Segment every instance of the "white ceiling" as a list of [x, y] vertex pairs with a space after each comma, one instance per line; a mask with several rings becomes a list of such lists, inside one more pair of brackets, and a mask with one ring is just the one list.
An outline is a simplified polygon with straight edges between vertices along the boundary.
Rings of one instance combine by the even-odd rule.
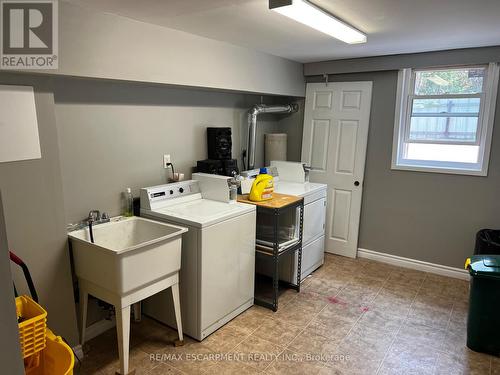
[[168, 27], [254, 49], [302, 62], [438, 50], [494, 45], [500, 45], [500, 0], [311, 0], [316, 4], [368, 34], [368, 43], [358, 45], [348, 45], [268, 10], [268, 0], [71, 0], [77, 3], [145, 22]]

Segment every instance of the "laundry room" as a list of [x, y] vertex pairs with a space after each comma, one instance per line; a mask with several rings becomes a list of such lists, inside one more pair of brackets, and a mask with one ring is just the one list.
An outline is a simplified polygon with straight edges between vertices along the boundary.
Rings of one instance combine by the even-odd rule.
[[473, 7], [466, 1], [422, 2], [421, 7], [390, 0], [356, 1], [309, 0], [193, 1], [40, 0], [38, 4], [13, 0], [0, 0], [0, 231], [2, 349], [0, 359], [8, 374], [226, 374], [241, 373], [292, 374], [494, 374], [500, 371], [500, 321], [495, 313], [500, 305], [500, 230], [498, 188], [500, 182], [499, 81], [500, 49], [499, 4], [485, 0]]

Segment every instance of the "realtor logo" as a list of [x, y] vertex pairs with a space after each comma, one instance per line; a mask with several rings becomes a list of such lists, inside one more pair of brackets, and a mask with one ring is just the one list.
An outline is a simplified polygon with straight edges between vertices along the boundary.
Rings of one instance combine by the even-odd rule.
[[0, 69], [58, 69], [58, 5], [57, 0], [34, 0], [30, 1], [10, 0], [0, 0], [1, 43], [0, 56]]

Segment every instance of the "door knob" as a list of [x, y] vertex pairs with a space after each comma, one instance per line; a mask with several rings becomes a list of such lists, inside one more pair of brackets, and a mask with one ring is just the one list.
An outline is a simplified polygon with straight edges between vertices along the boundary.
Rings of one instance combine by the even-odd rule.
[[359, 181], [355, 181], [354, 184], [355, 186], [359, 186], [360, 184], [360, 182]]

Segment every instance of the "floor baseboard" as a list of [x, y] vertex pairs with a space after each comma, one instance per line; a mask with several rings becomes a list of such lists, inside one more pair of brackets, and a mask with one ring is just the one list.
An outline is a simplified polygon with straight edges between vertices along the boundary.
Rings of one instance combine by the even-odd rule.
[[393, 265], [440, 275], [465, 280], [469, 280], [469, 274], [466, 270], [443, 265], [412, 259], [366, 249], [358, 248], [358, 257], [369, 259]]
[[85, 340], [86, 342], [98, 336], [108, 330], [112, 328], [116, 325], [114, 317], [111, 319], [103, 319], [96, 322], [87, 327], [85, 333]]
[[[111, 328], [115, 327], [116, 323], [114, 317], [110, 320], [106, 319], [103, 319], [96, 322], [87, 327], [85, 333], [85, 341], [87, 342], [92, 339], [98, 336]], [[83, 349], [81, 343], [71, 348], [80, 361], [83, 359], [84, 355]]]
[[76, 357], [80, 360], [82, 360], [84, 356], [82, 345], [79, 344], [73, 347], [72, 348], [72, 349]]

